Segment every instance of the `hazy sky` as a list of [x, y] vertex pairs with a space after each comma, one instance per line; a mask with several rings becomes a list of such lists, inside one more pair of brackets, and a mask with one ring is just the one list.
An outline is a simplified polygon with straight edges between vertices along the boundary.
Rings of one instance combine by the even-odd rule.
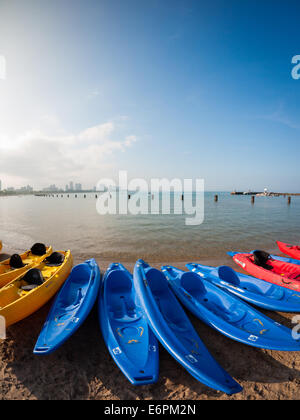
[[130, 177], [204, 178], [208, 190], [261, 189], [300, 191], [299, 173], [300, 141], [300, 81], [291, 77], [293, 55], [300, 54], [300, 34], [299, 29], [300, 1], [264, 0], [208, 0], [0, 0], [0, 54], [6, 58], [6, 80], [0, 80], [0, 178], [5, 186], [31, 184], [37, 188], [54, 183], [61, 186], [72, 180], [88, 187], [95, 185], [100, 177], [116, 177], [118, 169], [127, 170]]

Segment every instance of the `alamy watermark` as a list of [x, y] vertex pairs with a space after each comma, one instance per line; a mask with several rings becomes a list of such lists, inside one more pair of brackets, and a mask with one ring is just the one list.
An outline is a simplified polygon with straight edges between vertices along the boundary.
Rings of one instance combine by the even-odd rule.
[[6, 58], [2, 55], [0, 55], [0, 80], [5, 80], [6, 78]]
[[6, 339], [6, 322], [4, 317], [2, 316], [0, 316], [0, 339]]
[[294, 55], [292, 59], [292, 64], [296, 64], [295, 65], [292, 70], [291, 74], [293, 79], [297, 80], [300, 79], [300, 55]]
[[292, 336], [294, 340], [299, 340], [300, 338], [300, 315], [297, 315], [292, 318], [292, 323], [297, 325], [292, 329]]
[[183, 181], [177, 178], [171, 180], [154, 178], [148, 182], [144, 179], [140, 178], [135, 178], [128, 181], [128, 176], [127, 171], [119, 171], [119, 178], [117, 183], [112, 179], [107, 178], [99, 180], [97, 187], [98, 190], [106, 190], [99, 197], [97, 201], [97, 212], [101, 215], [109, 214], [112, 215], [145, 215], [149, 214], [153, 215], [168, 214], [186, 215], [185, 220], [185, 225], [199, 225], [203, 223], [204, 219], [204, 179], [184, 179]]

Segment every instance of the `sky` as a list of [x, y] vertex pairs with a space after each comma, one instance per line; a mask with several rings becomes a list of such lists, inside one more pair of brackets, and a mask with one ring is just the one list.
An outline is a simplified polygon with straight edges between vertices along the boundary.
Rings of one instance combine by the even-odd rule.
[[0, 73], [0, 177], [3, 187], [32, 184], [36, 189], [53, 184], [63, 187], [71, 181], [82, 183], [84, 188], [92, 187], [103, 177], [117, 178], [119, 170], [128, 170], [128, 178], [204, 178], [206, 190], [262, 190], [266, 187], [273, 191], [300, 192], [299, 171], [300, 141], [300, 80], [292, 78], [292, 57], [300, 54], [299, 29], [300, 6], [299, 1], [263, 0], [56, 0], [0, 0], [0, 68], [5, 60], [5, 77]]

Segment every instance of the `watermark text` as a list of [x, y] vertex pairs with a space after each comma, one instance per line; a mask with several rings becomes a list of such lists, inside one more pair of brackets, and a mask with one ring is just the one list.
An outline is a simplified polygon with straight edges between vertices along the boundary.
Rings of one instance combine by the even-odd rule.
[[292, 64], [296, 64], [295, 65], [292, 70], [291, 74], [293, 79], [297, 80], [300, 79], [300, 55], [294, 55], [292, 59]]
[[186, 215], [185, 220], [185, 225], [199, 225], [203, 223], [204, 219], [204, 179], [185, 179], [183, 180], [175, 178], [171, 180], [154, 178], [148, 182], [144, 179], [140, 178], [134, 178], [129, 181], [127, 171], [119, 171], [119, 178], [117, 184], [114, 180], [105, 178], [98, 181], [97, 190], [105, 190], [99, 197], [97, 201], [97, 212], [101, 215], [111, 214], [112, 215], [145, 215], [149, 214], [154, 215]]
[[2, 55], [0, 55], [0, 80], [6, 80], [6, 58]]

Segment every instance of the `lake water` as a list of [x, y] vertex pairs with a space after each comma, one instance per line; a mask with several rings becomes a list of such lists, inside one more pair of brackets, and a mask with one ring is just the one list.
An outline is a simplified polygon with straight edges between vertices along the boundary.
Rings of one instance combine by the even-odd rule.
[[219, 193], [219, 202], [215, 203], [213, 199], [215, 193], [207, 192], [204, 199], [205, 218], [203, 224], [196, 226], [185, 226], [185, 215], [108, 215], [100, 216], [97, 212], [95, 194], [87, 194], [86, 199], [80, 193], [77, 198], [73, 196], [46, 197], [22, 196], [0, 198], [0, 238], [4, 243], [4, 252], [19, 252], [29, 248], [36, 241], [52, 244], [55, 249], [71, 249], [77, 261], [96, 256], [97, 260], [132, 262], [139, 258], [152, 262], [203, 260], [215, 260], [227, 262], [226, 252], [230, 250], [242, 250], [263, 249], [276, 252], [276, 239], [293, 243], [300, 243], [300, 197], [292, 197], [292, 203], [288, 207], [286, 197], [256, 197], [255, 204], [251, 205], [250, 196], [232, 196], [228, 193]]

